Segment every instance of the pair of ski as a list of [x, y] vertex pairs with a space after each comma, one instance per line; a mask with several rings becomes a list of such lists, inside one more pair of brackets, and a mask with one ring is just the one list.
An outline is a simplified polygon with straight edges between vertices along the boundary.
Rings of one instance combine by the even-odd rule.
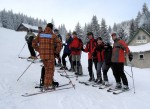
[[25, 59], [30, 62], [36, 63], [40, 63], [43, 62], [39, 59], [32, 59], [25, 57], [19, 57], [17, 58], [24, 59]]
[[[55, 89], [50, 88], [50, 89], [45, 91], [41, 91], [30, 93], [26, 93], [20, 96], [27, 97], [37, 95], [38, 95], [51, 92], [62, 90], [74, 88], [72, 86], [66, 87], [63, 86], [67, 86], [71, 84], [69, 82], [68, 84], [64, 84], [60, 85], [57, 87], [55, 87]], [[35, 86], [35, 88], [43, 88], [40, 86]]]
[[89, 75], [83, 75], [85, 74], [80, 75], [70, 74], [65, 75], [67, 74], [62, 74], [65, 72], [62, 70], [63, 71], [57, 70], [58, 73], [60, 73], [60, 76], [68, 78], [76, 78], [74, 77], [78, 78], [77, 77], [87, 76]]
[[106, 91], [109, 92], [113, 92], [114, 95], [116, 95], [129, 91], [131, 89], [125, 89], [127, 90], [123, 89], [120, 89], [110, 88]]
[[113, 85], [111, 84], [106, 85], [100, 84], [98, 84], [94, 82], [88, 82], [90, 81], [86, 82], [82, 82], [80, 81], [78, 82], [87, 86], [98, 87], [100, 88], [98, 89], [105, 89], [111, 86]]

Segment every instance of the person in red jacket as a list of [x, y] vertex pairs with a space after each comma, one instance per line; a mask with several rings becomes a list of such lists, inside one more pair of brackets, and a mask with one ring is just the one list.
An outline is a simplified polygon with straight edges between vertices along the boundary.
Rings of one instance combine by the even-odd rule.
[[97, 43], [95, 39], [94, 40], [94, 36], [92, 32], [88, 32], [90, 33], [87, 33], [87, 36], [89, 40], [89, 43], [88, 41], [84, 50], [82, 51], [87, 52], [88, 52], [88, 65], [89, 77], [90, 75], [89, 81], [95, 81], [93, 70], [92, 67], [94, 62], [95, 68], [97, 71], [97, 60], [96, 51], [95, 53], [93, 49], [96, 48]]
[[69, 47], [71, 51], [72, 60], [73, 66], [75, 70], [75, 74], [78, 75], [83, 75], [82, 68], [80, 60], [81, 56], [81, 52], [83, 45], [82, 41], [80, 40], [82, 39], [79, 39], [76, 32], [73, 32], [72, 35], [73, 35], [73, 39], [69, 46]]
[[103, 82], [101, 74], [102, 67], [104, 60], [104, 44], [101, 37], [98, 37], [97, 40], [97, 45], [94, 51], [96, 51], [97, 57], [97, 78], [95, 82], [98, 84], [102, 84]]
[[129, 89], [128, 85], [128, 81], [126, 76], [124, 72], [124, 65], [125, 59], [125, 55], [126, 53], [129, 57], [130, 62], [132, 60], [132, 56], [128, 47], [126, 43], [125, 42], [125, 41], [119, 39], [117, 33], [112, 33], [112, 35], [111, 35], [114, 42], [112, 52], [112, 59], [111, 57], [112, 65], [113, 75], [114, 75], [116, 82], [116, 89], [120, 89], [122, 88], [121, 81], [122, 79], [123, 85], [123, 89], [127, 90]]

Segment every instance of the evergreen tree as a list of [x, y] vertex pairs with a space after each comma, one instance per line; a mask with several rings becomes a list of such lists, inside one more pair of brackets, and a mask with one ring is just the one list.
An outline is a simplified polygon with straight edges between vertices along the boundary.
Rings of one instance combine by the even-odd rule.
[[140, 11], [139, 11], [137, 16], [135, 20], [135, 30], [136, 32], [139, 27], [140, 19], [142, 15]]
[[2, 23], [1, 16], [1, 11], [0, 13], [0, 27], [2, 27]]
[[117, 25], [118, 24], [114, 23], [113, 28], [113, 32], [117, 32]]
[[78, 22], [75, 28], [75, 30], [78, 36], [82, 41], [83, 39], [83, 30], [82, 30], [79, 22]]
[[104, 19], [102, 19], [101, 24], [100, 35], [102, 38], [104, 42], [110, 42], [110, 36], [108, 32], [106, 23]]
[[66, 28], [64, 24], [62, 24], [62, 25], [58, 27], [59, 33], [62, 37], [62, 40], [66, 40], [66, 36], [67, 32]]
[[125, 41], [126, 41], [126, 37], [127, 35], [122, 27], [121, 26], [118, 32], [119, 38]]
[[130, 31], [129, 36], [127, 40], [127, 42], [131, 40], [129, 39], [133, 39], [132, 38], [135, 34], [136, 30], [135, 32], [135, 26], [134, 19], [132, 19], [131, 22], [130, 27]]
[[93, 16], [91, 23], [92, 32], [93, 32], [95, 38], [98, 38], [99, 36], [100, 27], [99, 26], [98, 21], [96, 16]]

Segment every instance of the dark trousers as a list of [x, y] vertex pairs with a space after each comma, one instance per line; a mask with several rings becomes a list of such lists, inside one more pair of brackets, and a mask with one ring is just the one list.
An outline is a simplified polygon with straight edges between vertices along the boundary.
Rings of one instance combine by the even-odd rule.
[[[57, 54], [55, 54], [55, 56], [58, 60], [58, 64], [61, 64], [61, 58], [59, 53]], [[57, 63], [55, 58], [55, 60], [55, 66]]]
[[112, 70], [112, 67], [110, 63], [109, 65], [104, 62], [102, 68], [103, 73], [103, 77], [104, 81], [108, 81], [108, 78], [107, 73], [110, 67]]
[[128, 86], [128, 81], [124, 72], [124, 63], [112, 63], [112, 66], [113, 74], [117, 83], [121, 83], [121, 79], [123, 83], [123, 84]]
[[36, 55], [36, 54], [33, 47], [32, 48], [32, 43], [26, 43], [28, 44], [28, 48], [30, 53], [30, 55], [35, 57]]
[[66, 66], [66, 62], [65, 58], [68, 56], [71, 68], [74, 68], [72, 67], [72, 63], [71, 54], [69, 53], [64, 53], [62, 57], [62, 63], [65, 68]]
[[97, 70], [97, 59], [88, 59], [88, 69], [90, 78], [94, 78], [94, 75], [92, 67], [93, 67], [93, 62], [96, 70]]

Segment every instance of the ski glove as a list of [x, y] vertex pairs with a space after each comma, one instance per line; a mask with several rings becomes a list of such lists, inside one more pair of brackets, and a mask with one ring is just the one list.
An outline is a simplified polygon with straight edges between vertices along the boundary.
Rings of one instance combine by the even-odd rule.
[[130, 63], [132, 61], [133, 57], [134, 56], [130, 53], [128, 56]]

